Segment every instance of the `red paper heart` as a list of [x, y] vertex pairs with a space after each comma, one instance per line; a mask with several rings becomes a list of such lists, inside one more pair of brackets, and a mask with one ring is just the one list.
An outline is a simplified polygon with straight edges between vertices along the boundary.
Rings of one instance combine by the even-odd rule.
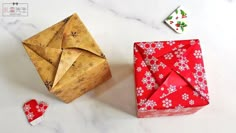
[[23, 109], [28, 120], [31, 125], [35, 125], [41, 122], [43, 114], [44, 114], [48, 106], [47, 103], [43, 102], [38, 103], [35, 99], [31, 99], [31, 100], [27, 102], [23, 105]]

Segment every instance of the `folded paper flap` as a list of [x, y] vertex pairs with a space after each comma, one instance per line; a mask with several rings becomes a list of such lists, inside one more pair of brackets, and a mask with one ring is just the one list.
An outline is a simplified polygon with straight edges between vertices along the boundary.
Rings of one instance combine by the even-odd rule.
[[[184, 100], [183, 99], [183, 95], [188, 95], [187, 97], [188, 99], [188, 96], [192, 98], [191, 99], [195, 101], [195, 104], [191, 104], [184, 106], [186, 107], [184, 108], [189, 107], [201, 106], [209, 104], [209, 102], [205, 97], [201, 96], [201, 94], [196, 91], [194, 91], [194, 88], [186, 82], [184, 78], [183, 78], [178, 74], [176, 72], [172, 71], [168, 76], [161, 86], [149, 97], [145, 100], [145, 103], [139, 108], [146, 108], [148, 104], [149, 106], [151, 101], [157, 103], [155, 109], [166, 109], [167, 106], [170, 109], [175, 109], [176, 107], [171, 105], [174, 104], [176, 105], [177, 104], [178, 106], [178, 101]], [[173, 102], [170, 104], [166, 104], [165, 102], [166, 101], [169, 103]], [[174, 100], [168, 100], [170, 99], [176, 99]]]
[[27, 46], [29, 45], [23, 45], [29, 56], [32, 61], [32, 62], [36, 68], [41, 78], [49, 90], [51, 89], [53, 80], [56, 72], [56, 67], [45, 59], [43, 58], [34, 51]]
[[23, 46], [24, 45], [31, 49], [35, 53], [39, 56], [44, 59], [49, 63], [53, 65], [56, 69], [57, 67], [57, 71], [55, 74], [53, 85], [54, 87], [74, 62], [79, 56], [81, 52], [89, 52], [94, 55], [102, 58], [105, 59], [105, 57], [92, 37], [88, 31], [85, 26], [79, 18], [77, 14], [74, 14], [69, 17], [58, 23], [29, 38], [24, 41], [23, 42]]
[[[143, 56], [149, 52], [150, 54], [151, 52], [155, 53], [155, 51], [159, 53], [157, 55], [156, 53], [156, 58], [163, 56], [168, 53], [172, 52], [184, 47], [187, 48], [192, 46], [193, 45], [198, 44], [199, 46], [199, 40], [197, 39], [193, 39], [191, 40], [184, 40], [168, 41], [161, 41], [145, 42], [136, 42], [134, 43], [134, 47], [136, 47], [140, 51]], [[143, 52], [146, 51], [148, 52]], [[186, 42], [187, 41], [189, 42]]]
[[[157, 63], [160, 63], [161, 63], [182, 76], [188, 82], [193, 86], [193, 88], [200, 92], [200, 91], [203, 96], [203, 97], [207, 97], [207, 87], [205, 77], [204, 65], [202, 60], [201, 57], [201, 50], [198, 38], [193, 40], [185, 40], [173, 41], [165, 42], [167, 41], [153, 42], [142, 42], [138, 43], [138, 42], [134, 44], [134, 48], [138, 50], [141, 55], [141, 57], [144, 61], [144, 62], [149, 69], [150, 70], [152, 65], [145, 63], [147, 62], [154, 61], [158, 64], [155, 66], [158, 67], [161, 65]], [[163, 59], [166, 54], [171, 54], [172, 56], [175, 55], [176, 57], [174, 61]], [[188, 79], [196, 79], [196, 78], [200, 80], [191, 81]], [[150, 59], [149, 55], [151, 55], [155, 57]], [[204, 91], [199, 90], [201, 89], [198, 88], [203, 88]], [[198, 57], [199, 56], [196, 60], [194, 56]], [[195, 59], [190, 61], [189, 60], [189, 59]], [[201, 70], [196, 70], [196, 69], [200, 69]]]
[[88, 31], [85, 26], [80, 19], [77, 14], [73, 14], [66, 24], [64, 30], [63, 46], [61, 47], [66, 48], [79, 48], [90, 52], [97, 55], [97, 56], [104, 57], [103, 54], [93, 38], [92, 37]]
[[[201, 54], [201, 48], [199, 44], [198, 43], [196, 44], [191, 46], [187, 48], [186, 52], [182, 53], [182, 55], [181, 56], [177, 54], [176, 56], [179, 56], [176, 61], [175, 63], [169, 63], [168, 60], [165, 60], [165, 64], [168, 64], [168, 67], [172, 69], [171, 70], [175, 71], [178, 75], [184, 79], [188, 84], [192, 86], [192, 89], [196, 91], [203, 97], [208, 101], [208, 90], [207, 83], [205, 75], [204, 64], [200, 52]], [[163, 56], [158, 58], [160, 59], [161, 58], [164, 60]], [[180, 50], [179, 53], [181, 52]]]
[[43, 47], [47, 47], [61, 49], [61, 48], [65, 49], [70, 48], [77, 48], [85, 50], [90, 52], [102, 58], [105, 58], [104, 55], [88, 31], [85, 26], [79, 18], [77, 14], [73, 14], [73, 15], [54, 25], [31, 37], [30, 38], [23, 41], [22, 43], [27, 44], [35, 45]]
[[[139, 59], [143, 60], [142, 69], [146, 71], [147, 72], [143, 74], [143, 73], [136, 72], [135, 75], [136, 80], [141, 81], [136, 83], [136, 87], [138, 87], [142, 85], [139, 83], [145, 83], [150, 82], [154, 85], [147, 86], [149, 87], [145, 86], [147, 87], [149, 91], [148, 91], [142, 96], [146, 96], [144, 97], [147, 98], [151, 96], [155, 91], [155, 90], [151, 88], [156, 88], [157, 90], [158, 85], [156, 81], [157, 81], [156, 79], [157, 77], [151, 72], [150, 67], [148, 67], [147, 63], [144, 61], [143, 56], [142, 56], [140, 51], [139, 50], [140, 49], [136, 49], [134, 45], [134, 50], [137, 50], [137, 52], [133, 55], [135, 55], [135, 59], [141, 58]], [[137, 67], [139, 63], [138, 64], [135, 60], [134, 66], [135, 64], [135, 68], [137, 68]], [[143, 77], [145, 78], [142, 78]]]
[[66, 23], [62, 21], [60, 22], [59, 22], [56, 24], [46, 29], [31, 37], [23, 41], [22, 43], [28, 44], [41, 46], [43, 47], [47, 47], [50, 41], [53, 39], [55, 35], [61, 28], [61, 27]]
[[77, 49], [67, 49], [63, 50], [57, 70], [53, 84], [53, 88], [54, 87], [67, 71], [73, 64], [82, 52], [83, 51], [81, 51]]
[[37, 54], [43, 58], [50, 63], [53, 64], [54, 67], [57, 67], [59, 62], [60, 56], [62, 52], [62, 50], [60, 49], [53, 48], [47, 47], [43, 47], [41, 46], [28, 44], [24, 43], [24, 45], [25, 45]]

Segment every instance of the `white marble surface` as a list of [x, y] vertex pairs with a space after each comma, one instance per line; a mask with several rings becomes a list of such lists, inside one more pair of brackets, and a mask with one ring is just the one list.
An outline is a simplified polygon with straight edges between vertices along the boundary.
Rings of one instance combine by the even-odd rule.
[[[38, 1], [28, 0], [20, 0], [17, 2], [25, 2], [29, 4], [29, 17], [0, 17], [0, 107], [0, 132], [5, 133], [12, 133], [16, 132], [29, 133], [94, 133], [156, 133], [160, 132], [169, 133], [220, 133], [224, 132], [231, 133], [235, 133], [236, 129], [235, 125], [236, 119], [236, 83], [235, 85], [236, 65], [235, 60], [236, 54], [235, 50], [236, 46], [235, 40], [236, 34], [236, 0], [230, 0], [153, 0], [79, 0], [75, 1], [59, 0], [42, 0]], [[193, 115], [173, 117], [165, 117], [142, 119], [135, 118], [135, 105], [132, 61], [133, 57], [132, 52], [133, 41], [170, 40], [181, 39], [197, 38], [201, 40], [209, 87], [210, 95], [210, 105], [204, 108], [197, 113]], [[47, 27], [70, 15], [75, 12], [78, 13], [108, 58], [111, 65], [113, 75], [113, 79], [79, 98], [70, 104], [65, 104], [58, 100], [51, 94], [46, 89], [25, 52], [21, 44], [21, 40], [25, 39]], [[22, 110], [22, 106], [24, 102], [31, 98], [35, 98], [39, 100], [43, 100], [49, 104], [44, 121], [39, 125], [32, 127], [29, 125]], [[184, 5], [191, 13], [189, 21], [190, 26], [187, 33], [182, 34], [177, 34], [164, 24], [163, 21], [178, 5]], [[0, 4], [11, 1], [8, 0], [0, 0]]]

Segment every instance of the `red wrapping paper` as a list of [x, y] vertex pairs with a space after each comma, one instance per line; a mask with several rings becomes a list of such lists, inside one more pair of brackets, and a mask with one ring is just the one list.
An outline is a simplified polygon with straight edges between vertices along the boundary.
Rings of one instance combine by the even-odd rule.
[[137, 116], [141, 118], [144, 117], [163, 116], [182, 115], [194, 113], [200, 109], [204, 106], [209, 104], [208, 90], [201, 50], [200, 43], [198, 39], [192, 40], [165, 41], [145, 42], [134, 42], [134, 57], [135, 79], [136, 90], [137, 110]]

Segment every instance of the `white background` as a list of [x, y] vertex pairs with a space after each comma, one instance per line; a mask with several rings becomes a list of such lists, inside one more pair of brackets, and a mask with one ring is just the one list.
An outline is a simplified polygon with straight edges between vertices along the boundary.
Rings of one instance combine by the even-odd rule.
[[[236, 53], [236, 33], [236, 0], [131, 0], [79, 0], [75, 1], [59, 0], [41, 0], [37, 1], [29, 0], [20, 0], [17, 2], [25, 2], [29, 4], [29, 17], [0, 17], [0, 132], [5, 133], [12, 133], [16, 132], [29, 133], [84, 133], [88, 132], [95, 133], [173, 133], [236, 133], [236, 81], [235, 77], [236, 73], [236, 65], [235, 61]], [[133, 58], [132, 42], [139, 41], [170, 40], [183, 39], [193, 39], [195, 38], [200, 39], [202, 47], [210, 95], [210, 105], [193, 115], [173, 117], [162, 117], [142, 119], [135, 118], [135, 103], [132, 62]], [[112, 79], [69, 104], [65, 104], [57, 99], [51, 94], [47, 90], [25, 52], [21, 44], [21, 41], [57, 22], [70, 15], [75, 12], [77, 12], [108, 58], [113, 75]], [[47, 102], [49, 106], [43, 122], [37, 126], [31, 127], [28, 123], [22, 109], [23, 103], [32, 98]], [[163, 21], [178, 5], [182, 5], [189, 10], [189, 30], [183, 34], [177, 34], [164, 24]], [[1, 4], [5, 2], [11, 2], [8, 0], [0, 0]]]

